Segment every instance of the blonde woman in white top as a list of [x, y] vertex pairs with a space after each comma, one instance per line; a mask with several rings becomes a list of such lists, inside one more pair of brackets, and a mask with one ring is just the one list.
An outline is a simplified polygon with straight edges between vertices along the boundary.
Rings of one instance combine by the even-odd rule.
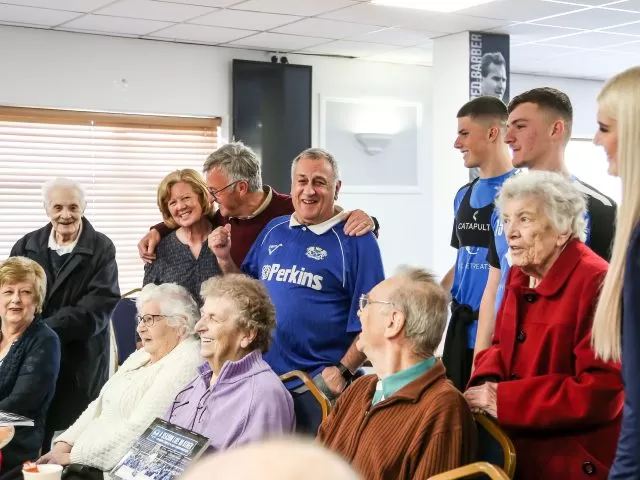
[[102, 389], [99, 396], [66, 431], [55, 439], [52, 451], [40, 458], [37, 463], [53, 463], [62, 465], [77, 464], [93, 467], [92, 477], [100, 476], [100, 471], [110, 471], [154, 419], [163, 415], [180, 389], [197, 374], [196, 368], [201, 362], [199, 344], [194, 335], [194, 325], [200, 317], [195, 301], [183, 287], [173, 284], [149, 285], [143, 288], [137, 300], [138, 322], [137, 330], [144, 346], [129, 357]]

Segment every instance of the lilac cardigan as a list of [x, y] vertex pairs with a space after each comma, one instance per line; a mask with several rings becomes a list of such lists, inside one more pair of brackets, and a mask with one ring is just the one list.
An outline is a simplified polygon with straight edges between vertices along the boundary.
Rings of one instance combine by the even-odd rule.
[[210, 439], [210, 449], [223, 450], [235, 445], [251, 442], [263, 437], [293, 432], [295, 425], [295, 418], [292, 397], [278, 377], [263, 359], [260, 351], [255, 350], [238, 361], [228, 361], [224, 364], [216, 381], [209, 387], [212, 374], [209, 364], [205, 362], [198, 369], [199, 375], [179, 392], [164, 418], [168, 422], [194, 431]]

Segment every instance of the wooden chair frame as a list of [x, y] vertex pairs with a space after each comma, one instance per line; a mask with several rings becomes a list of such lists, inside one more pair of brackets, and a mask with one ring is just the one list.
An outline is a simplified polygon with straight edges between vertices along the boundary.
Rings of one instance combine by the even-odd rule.
[[484, 414], [474, 414], [475, 421], [488, 431], [491, 436], [495, 438], [502, 448], [504, 458], [502, 469], [509, 479], [513, 479], [515, 474], [516, 464], [516, 455], [515, 448], [511, 440], [508, 436], [496, 422]]
[[450, 480], [468, 478], [473, 478], [483, 474], [493, 480], [509, 480], [510, 477], [500, 468], [488, 462], [476, 462], [429, 477], [429, 480]]
[[284, 374], [279, 377], [281, 381], [286, 382], [296, 378], [302, 380], [304, 384], [309, 390], [321, 406], [322, 412], [322, 420], [324, 421], [330, 413], [331, 407], [331, 403], [325, 395], [315, 384], [307, 374], [299, 370], [295, 370]]

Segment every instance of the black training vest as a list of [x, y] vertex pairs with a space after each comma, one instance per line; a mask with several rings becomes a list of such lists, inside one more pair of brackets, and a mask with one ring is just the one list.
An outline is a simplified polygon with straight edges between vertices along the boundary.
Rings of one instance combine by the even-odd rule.
[[493, 202], [479, 209], [473, 208], [470, 203], [472, 189], [479, 179], [475, 179], [470, 185], [458, 209], [455, 219], [455, 230], [458, 244], [458, 248], [467, 247], [481, 247], [488, 248], [492, 239], [492, 234], [490, 226], [491, 219], [494, 208]]

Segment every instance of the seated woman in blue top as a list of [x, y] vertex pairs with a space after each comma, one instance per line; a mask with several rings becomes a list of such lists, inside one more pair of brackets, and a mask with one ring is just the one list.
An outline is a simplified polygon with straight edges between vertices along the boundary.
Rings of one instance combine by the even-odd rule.
[[593, 342], [597, 355], [605, 360], [622, 361], [622, 371], [625, 393], [622, 424], [615, 459], [609, 475], [609, 480], [640, 479], [640, 378], [638, 374], [640, 367], [640, 281], [640, 196], [637, 185], [640, 181], [640, 166], [637, 153], [640, 149], [640, 128], [637, 123], [640, 116], [640, 67], [635, 67], [616, 75], [607, 82], [598, 97], [598, 130], [594, 139], [595, 143], [604, 147], [609, 164], [608, 172], [622, 179], [622, 200], [617, 212], [616, 230], [611, 260], [595, 315], [593, 330]]
[[23, 257], [12, 257], [0, 263], [0, 410], [25, 416], [34, 420], [34, 427], [16, 427], [14, 439], [2, 449], [2, 467], [0, 475], [5, 473], [27, 460], [37, 459], [43, 441], [46, 413], [54, 393], [60, 365], [60, 343], [57, 334], [47, 326], [39, 316], [46, 296], [46, 274], [40, 265], [34, 261]]
[[157, 257], [153, 263], [145, 265], [143, 284], [153, 283], [157, 284], [174, 283], [185, 287], [201, 306], [199, 299], [200, 287], [203, 281], [221, 273], [216, 257], [208, 247], [207, 238], [213, 227], [207, 217], [212, 210], [208, 188], [201, 175], [193, 169], [185, 169], [172, 172], [163, 179], [158, 188], [157, 195], [157, 203], [163, 217], [164, 222], [169, 228], [178, 228], [162, 239], [158, 245], [156, 253]]
[[171, 423], [192, 430], [209, 438], [211, 448], [220, 451], [239, 444], [248, 443], [264, 437], [288, 433], [294, 431], [295, 423], [292, 397], [278, 377], [263, 359], [262, 354], [268, 350], [275, 323], [275, 309], [262, 283], [243, 275], [231, 274], [226, 276], [211, 278], [202, 285], [202, 298], [204, 302], [201, 318], [195, 327], [200, 336], [201, 354], [206, 361], [199, 367], [199, 375], [178, 394], [164, 418]]

